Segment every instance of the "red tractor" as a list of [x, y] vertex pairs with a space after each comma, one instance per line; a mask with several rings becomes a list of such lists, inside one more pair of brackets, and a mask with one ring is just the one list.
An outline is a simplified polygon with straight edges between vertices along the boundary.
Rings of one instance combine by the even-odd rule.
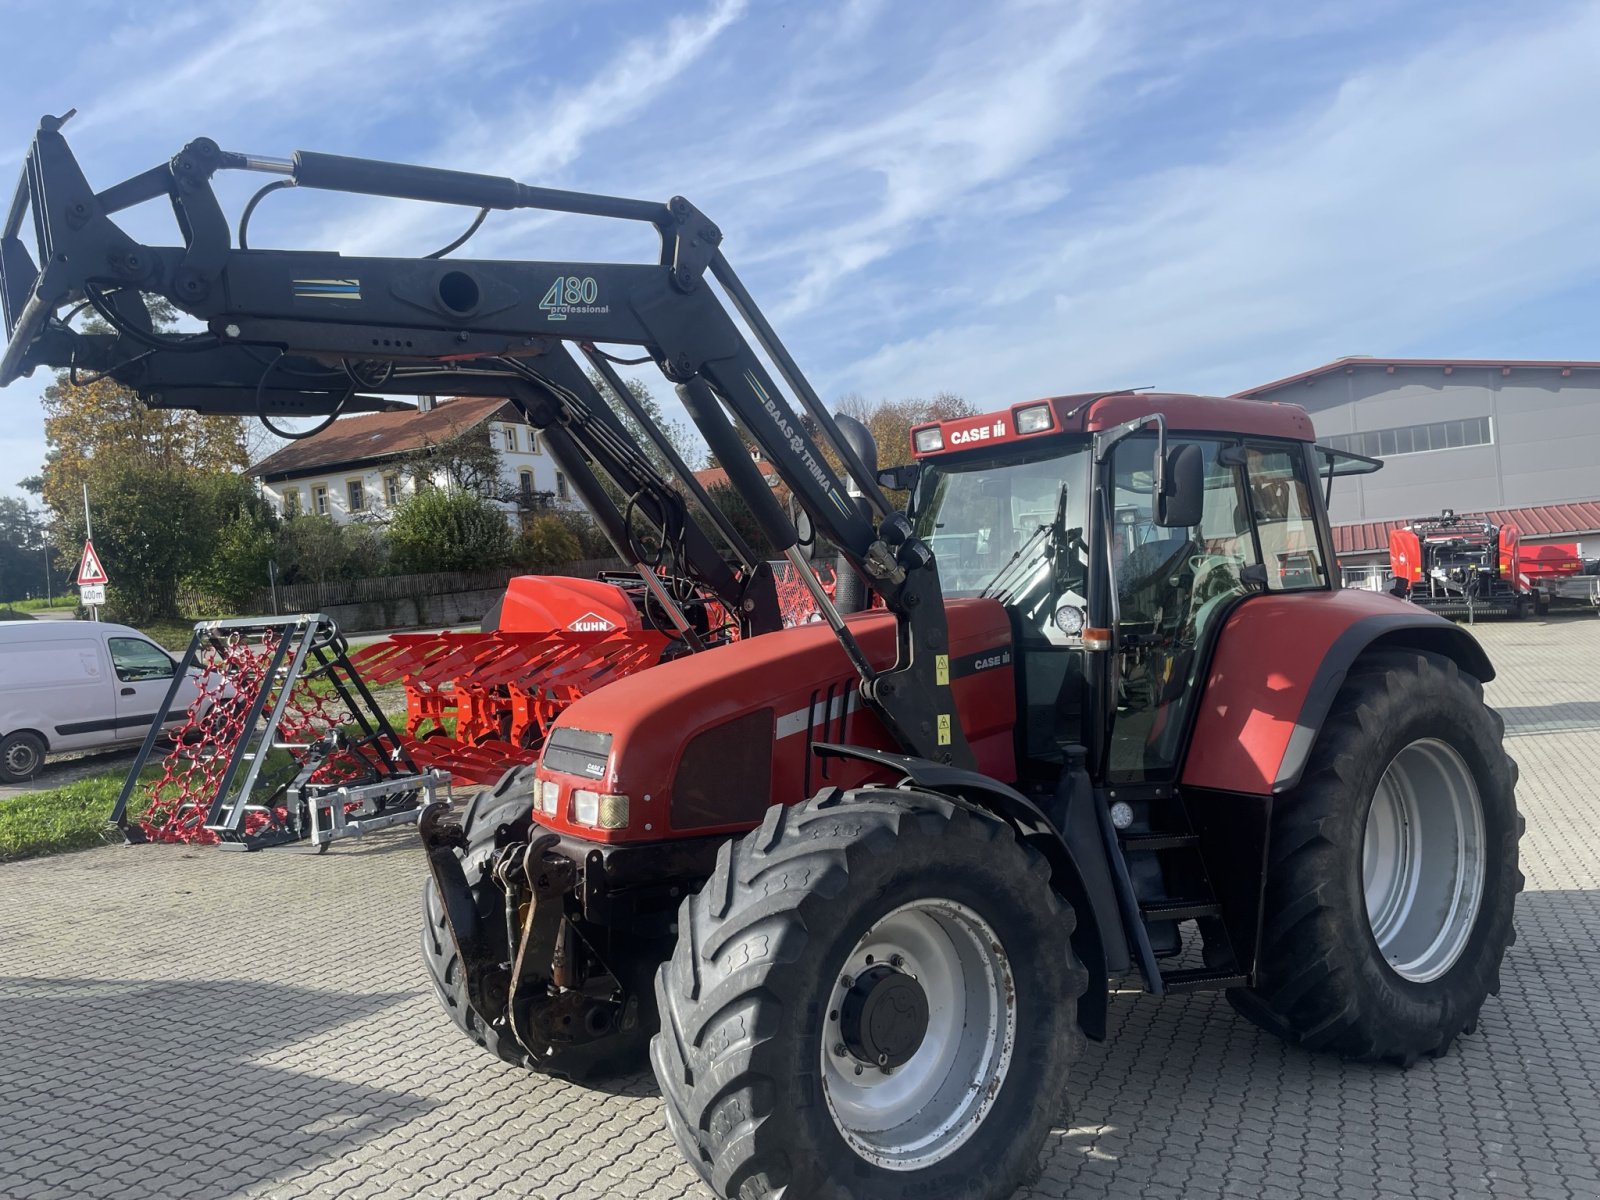
[[[8, 337], [0, 384], [42, 364], [108, 372], [156, 402], [231, 412], [333, 414], [382, 396], [475, 390], [517, 402], [638, 574], [685, 652], [576, 700], [553, 721], [534, 764], [510, 772], [459, 814], [432, 806], [420, 821], [429, 867], [423, 954], [450, 1017], [490, 1053], [539, 1072], [583, 1079], [651, 1059], [677, 1145], [720, 1197], [1007, 1196], [1033, 1169], [1084, 1036], [1105, 1037], [1110, 991], [1132, 977], [1157, 996], [1220, 988], [1247, 1019], [1309, 1049], [1406, 1065], [1473, 1030], [1512, 934], [1520, 822], [1501, 721], [1482, 699], [1492, 666], [1467, 631], [1394, 597], [1339, 588], [1323, 489], [1350, 462], [1319, 446], [1302, 409], [1262, 402], [1122, 392], [1055, 397], [914, 430], [915, 464], [878, 473], [863, 429], [828, 413], [719, 250], [720, 231], [692, 206], [555, 192], [494, 178], [304, 153], [285, 160], [226, 152], [201, 138], [163, 166], [97, 193], [46, 118], [0, 246]], [[386, 259], [234, 248], [209, 182], [224, 169], [274, 171], [304, 186], [492, 208], [529, 207], [647, 222], [661, 234], [660, 260], [649, 264]], [[566, 348], [609, 370], [608, 344], [635, 348], [664, 372], [757, 520], [805, 582], [824, 621], [782, 628], [770, 571], [690, 481], [669, 486], [611, 410]], [[179, 212], [182, 246], [142, 246], [110, 221], [119, 208], [158, 196]], [[151, 331], [140, 293], [164, 297], [206, 325], [184, 338]], [[687, 603], [717, 603], [742, 637], [712, 645], [684, 611]], [[798, 504], [786, 512], [745, 452], [748, 438], [777, 470]], [[838, 548], [838, 588], [830, 597], [809, 564], [818, 537]], [[112, 332], [81, 331], [59, 313], [86, 301]], [[881, 487], [911, 490], [908, 510], [893, 509]], [[37, 261], [19, 232], [31, 206]]]

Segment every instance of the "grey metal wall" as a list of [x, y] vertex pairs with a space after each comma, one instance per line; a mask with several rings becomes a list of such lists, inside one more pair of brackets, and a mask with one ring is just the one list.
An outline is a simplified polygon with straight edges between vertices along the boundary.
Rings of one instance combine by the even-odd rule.
[[1260, 398], [1297, 403], [1311, 412], [1319, 437], [1483, 416], [1492, 418], [1494, 444], [1393, 456], [1375, 475], [1336, 482], [1331, 515], [1335, 523], [1425, 516], [1448, 508], [1465, 511], [1600, 499], [1600, 370], [1577, 368], [1564, 378], [1559, 368], [1454, 368], [1448, 376], [1442, 367], [1395, 367], [1390, 374], [1383, 363], [1358, 366], [1260, 394]]

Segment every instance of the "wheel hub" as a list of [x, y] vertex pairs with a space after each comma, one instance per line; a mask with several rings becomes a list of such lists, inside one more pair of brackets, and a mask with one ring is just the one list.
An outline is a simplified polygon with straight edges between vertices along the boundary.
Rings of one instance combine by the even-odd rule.
[[910, 1061], [925, 1039], [928, 1030], [929, 1010], [926, 994], [917, 980], [884, 963], [869, 968], [855, 979], [839, 1008], [840, 1033], [845, 1046], [856, 1059], [879, 1068], [895, 1069]]

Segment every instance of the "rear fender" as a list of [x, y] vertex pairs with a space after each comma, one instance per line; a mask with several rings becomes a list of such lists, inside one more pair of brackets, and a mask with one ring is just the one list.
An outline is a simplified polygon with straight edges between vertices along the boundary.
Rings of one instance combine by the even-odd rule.
[[1297, 786], [1319, 731], [1346, 676], [1363, 654], [1380, 650], [1415, 649], [1445, 656], [1482, 683], [1493, 679], [1495, 673], [1483, 649], [1468, 632], [1447, 620], [1387, 594], [1350, 590], [1253, 596], [1236, 606], [1218, 637], [1180, 779], [1183, 786], [1257, 795], [1283, 794]]
[[1071, 942], [1089, 976], [1088, 985], [1079, 1002], [1079, 1024], [1088, 1036], [1103, 1041], [1106, 1031], [1108, 992], [1107, 955], [1101, 932], [1101, 914], [1116, 915], [1116, 899], [1107, 888], [1091, 889], [1070, 848], [1045, 813], [1027, 797], [999, 781], [981, 773], [902, 754], [860, 746], [819, 743], [813, 749], [822, 757], [859, 759], [888, 769], [901, 777], [901, 781], [950, 798], [1001, 819], [1013, 827], [1023, 841], [1043, 853], [1052, 868], [1052, 886], [1073, 908], [1077, 919]]

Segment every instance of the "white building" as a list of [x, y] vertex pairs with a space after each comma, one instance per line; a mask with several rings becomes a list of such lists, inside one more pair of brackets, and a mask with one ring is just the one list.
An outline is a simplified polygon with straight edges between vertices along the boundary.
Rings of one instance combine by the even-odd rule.
[[[500, 502], [515, 529], [522, 515], [545, 506], [578, 507], [567, 480], [540, 444], [539, 431], [525, 423], [513, 405], [499, 398], [460, 398], [435, 400], [423, 397], [419, 409], [343, 417], [315, 436], [289, 443], [250, 468], [249, 474], [258, 479], [263, 493], [281, 516], [324, 515], [341, 524], [354, 520], [384, 521], [414, 489], [413, 474], [405, 469], [408, 455], [479, 429], [499, 453], [500, 469]], [[441, 473], [433, 479], [436, 486], [448, 482]]]

